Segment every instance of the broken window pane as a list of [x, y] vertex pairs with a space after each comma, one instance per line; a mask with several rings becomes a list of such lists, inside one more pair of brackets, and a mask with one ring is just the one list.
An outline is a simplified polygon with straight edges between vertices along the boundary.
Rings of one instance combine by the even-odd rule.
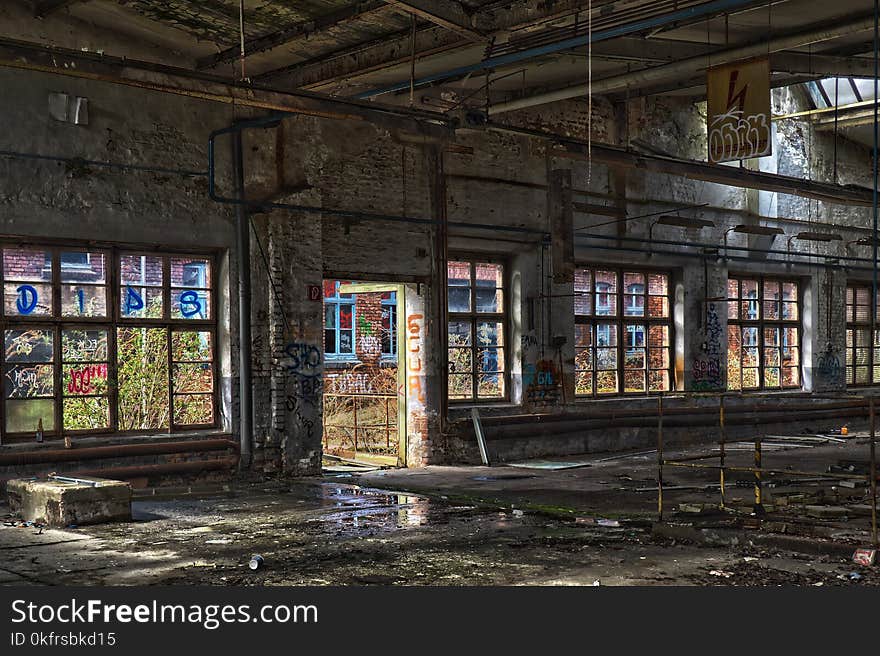
[[126, 327], [117, 329], [118, 377], [118, 417], [120, 430], [141, 430], [169, 428], [169, 387], [167, 330], [163, 328]]
[[448, 312], [469, 312], [471, 308], [471, 265], [467, 262], [460, 262], [450, 261], [447, 266], [448, 296]]
[[174, 394], [174, 424], [177, 426], [187, 426], [210, 425], [214, 423], [213, 398], [211, 394], [200, 394], [186, 395]]
[[106, 286], [100, 285], [93, 285], [80, 284], [76, 285], [61, 285], [62, 317], [107, 317], [107, 297]]
[[213, 403], [213, 353], [211, 333], [206, 331], [173, 331], [172, 340], [174, 424], [183, 426], [212, 424], [214, 420]]
[[592, 314], [592, 297], [591, 288], [592, 272], [588, 269], [579, 269], [575, 271], [574, 294], [574, 312], [576, 316], [588, 316]]
[[110, 427], [109, 400], [106, 396], [85, 396], [83, 397], [64, 397], [62, 409], [64, 418], [64, 429], [69, 430], [96, 430]]
[[60, 256], [60, 278], [62, 283], [77, 283], [100, 284], [106, 283], [106, 257], [104, 253], [99, 251], [61, 251]]

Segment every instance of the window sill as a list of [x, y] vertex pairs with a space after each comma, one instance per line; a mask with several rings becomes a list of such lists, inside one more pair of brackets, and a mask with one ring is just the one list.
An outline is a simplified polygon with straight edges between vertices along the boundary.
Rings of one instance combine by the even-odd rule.
[[325, 366], [329, 368], [341, 368], [350, 365], [357, 365], [362, 364], [361, 360], [355, 358], [325, 357]]
[[[210, 428], [176, 432], [122, 433], [110, 433], [86, 435], [70, 435], [74, 450], [87, 447], [108, 446], [146, 442], [168, 442], [214, 438], [234, 438], [231, 432], [219, 428]], [[0, 450], [16, 450], [53, 449], [64, 448], [64, 438], [59, 436], [46, 437], [40, 444], [32, 438], [13, 438], [9, 441], [0, 444]]]

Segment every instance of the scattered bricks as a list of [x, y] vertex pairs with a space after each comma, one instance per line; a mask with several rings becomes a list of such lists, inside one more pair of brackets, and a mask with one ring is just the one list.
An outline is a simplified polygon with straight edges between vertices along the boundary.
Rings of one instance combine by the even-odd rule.
[[859, 565], [866, 566], [872, 566], [876, 561], [876, 549], [858, 548], [853, 555], [853, 562]]
[[77, 481], [18, 479], [10, 480], [7, 484], [7, 492], [10, 509], [25, 520], [57, 527], [91, 524], [115, 521], [131, 521], [131, 489], [129, 483], [98, 478], [80, 477]]
[[680, 503], [678, 508], [679, 512], [683, 513], [694, 514], [699, 514], [703, 512], [704, 507], [700, 504]]
[[805, 506], [806, 515], [813, 517], [823, 519], [834, 519], [846, 517], [849, 513], [847, 508], [839, 506], [830, 506], [809, 505]]

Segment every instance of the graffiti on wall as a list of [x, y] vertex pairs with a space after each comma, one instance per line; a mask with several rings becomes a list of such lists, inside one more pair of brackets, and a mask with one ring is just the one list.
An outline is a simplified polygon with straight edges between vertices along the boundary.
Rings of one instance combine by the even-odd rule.
[[830, 341], [819, 355], [817, 366], [817, 376], [822, 382], [831, 383], [835, 383], [839, 382], [842, 370], [837, 349]]
[[723, 383], [721, 367], [721, 342], [722, 332], [720, 320], [714, 303], [710, 303], [707, 309], [704, 339], [701, 345], [701, 354], [692, 362], [693, 389], [698, 390], [714, 391], [723, 389]]
[[376, 356], [381, 354], [382, 343], [379, 337], [372, 335], [362, 335], [358, 340], [360, 352], [367, 356]]
[[323, 390], [323, 360], [320, 347], [304, 342], [292, 342], [286, 345], [281, 363], [289, 377], [292, 389], [286, 398], [286, 409], [294, 415], [295, 421], [300, 425], [310, 441], [315, 438], [315, 409], [320, 401]]
[[332, 384], [332, 392], [340, 394], [369, 394], [376, 393], [371, 376], [367, 373], [362, 373], [349, 371], [345, 371], [331, 378]]
[[540, 360], [535, 364], [527, 364], [524, 369], [523, 377], [524, 395], [526, 402], [535, 405], [547, 405], [557, 403], [560, 397], [562, 379], [558, 367], [552, 360]]
[[422, 353], [423, 314], [414, 313], [407, 316], [407, 360], [408, 370], [407, 385], [410, 398], [424, 404], [425, 400], [424, 379]]
[[537, 348], [538, 344], [538, 341], [534, 331], [530, 331], [530, 332], [522, 334], [520, 338], [521, 346], [521, 350], [525, 353], [533, 348]]

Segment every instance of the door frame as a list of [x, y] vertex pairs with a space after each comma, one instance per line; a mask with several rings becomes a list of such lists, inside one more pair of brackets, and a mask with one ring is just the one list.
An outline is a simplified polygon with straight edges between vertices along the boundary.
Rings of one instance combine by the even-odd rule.
[[397, 373], [397, 395], [398, 455], [397, 466], [403, 468], [407, 467], [407, 436], [406, 353], [405, 349], [406, 339], [406, 324], [405, 320], [406, 310], [406, 286], [402, 283], [349, 282], [340, 284], [338, 292], [347, 294], [395, 292], [397, 300], [396, 315]]

